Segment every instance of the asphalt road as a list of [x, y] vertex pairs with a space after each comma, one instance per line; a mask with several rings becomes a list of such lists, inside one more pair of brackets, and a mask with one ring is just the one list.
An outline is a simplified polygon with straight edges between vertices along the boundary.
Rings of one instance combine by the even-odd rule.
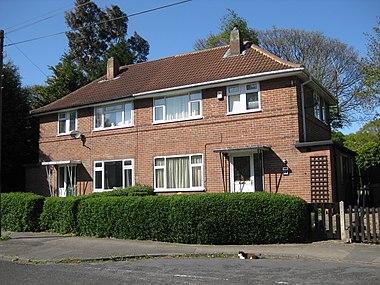
[[17, 284], [148, 284], [369, 284], [380, 285], [380, 268], [376, 266], [353, 263], [329, 262], [312, 260], [290, 259], [276, 259], [242, 260], [235, 258], [155, 258], [130, 261], [68, 264], [19, 264], [0, 261], [0, 284], [8, 285]]

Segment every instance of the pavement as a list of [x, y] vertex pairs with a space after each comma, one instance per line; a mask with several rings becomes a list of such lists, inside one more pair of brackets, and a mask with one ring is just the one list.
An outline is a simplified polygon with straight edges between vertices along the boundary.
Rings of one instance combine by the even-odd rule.
[[2, 232], [2, 236], [10, 236], [8, 240], [0, 240], [0, 260], [24, 263], [50, 263], [118, 260], [137, 258], [156, 257], [201, 256], [237, 256], [239, 251], [253, 253], [263, 258], [277, 258], [310, 259], [324, 261], [331, 261], [374, 265], [380, 267], [380, 245], [368, 244], [350, 244], [339, 241], [323, 241], [300, 244], [247, 245], [195, 245], [136, 240], [124, 240], [109, 238], [101, 238], [81, 237], [44, 232]]

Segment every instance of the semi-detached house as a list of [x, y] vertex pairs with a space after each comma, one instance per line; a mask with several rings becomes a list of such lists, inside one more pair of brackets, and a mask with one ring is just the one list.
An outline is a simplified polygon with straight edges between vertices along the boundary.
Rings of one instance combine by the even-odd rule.
[[40, 130], [40, 165], [27, 169], [27, 189], [37, 193], [56, 196], [81, 195], [139, 184], [153, 185], [156, 193], [248, 192], [263, 191], [296, 195], [308, 201], [319, 201], [323, 202], [352, 199], [352, 154], [332, 142], [329, 121], [329, 106], [336, 104], [336, 100], [303, 66], [285, 61], [249, 42], [242, 43], [238, 29], [231, 31], [231, 45], [167, 57], [152, 61], [119, 67], [116, 58], [108, 61], [107, 74], [57, 101], [33, 111], [33, 115], [39, 118]]

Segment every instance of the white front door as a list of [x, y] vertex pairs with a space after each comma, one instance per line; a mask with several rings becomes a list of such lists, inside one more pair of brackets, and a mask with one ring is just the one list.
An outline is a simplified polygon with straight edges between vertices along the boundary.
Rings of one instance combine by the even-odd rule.
[[247, 155], [237, 155], [232, 157], [231, 172], [232, 192], [255, 192], [254, 181], [254, 175], [253, 154]]

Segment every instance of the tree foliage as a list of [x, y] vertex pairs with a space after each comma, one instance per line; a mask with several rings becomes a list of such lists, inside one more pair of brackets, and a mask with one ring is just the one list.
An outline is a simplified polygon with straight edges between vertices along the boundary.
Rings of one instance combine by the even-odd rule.
[[334, 120], [333, 127], [340, 127], [351, 122], [354, 118], [353, 113], [368, 106], [367, 104], [362, 104], [373, 98], [364, 98], [358, 95], [356, 91], [358, 84], [362, 77], [360, 69], [361, 63], [358, 53], [354, 48], [336, 39], [329, 38], [325, 36], [320, 32], [311, 32], [295, 29], [280, 29], [275, 27], [270, 30], [257, 32], [261, 47], [286, 60], [304, 65], [309, 72], [329, 90], [332, 94], [338, 98], [338, 103], [337, 110], [333, 110], [332, 116]]
[[148, 42], [135, 32], [129, 39], [126, 39], [128, 24], [128, 19], [126, 14], [117, 6], [113, 5], [104, 9], [99, 8], [94, 2], [85, 0], [75, 0], [75, 9], [65, 14], [66, 23], [71, 29], [66, 35], [68, 39], [69, 50], [61, 57], [61, 61], [57, 65], [50, 67], [53, 75], [47, 79], [46, 86], [37, 85], [31, 88], [32, 94], [32, 106], [35, 108], [48, 104], [66, 95], [83, 86], [89, 82], [104, 75], [106, 71], [106, 65], [108, 58], [112, 56], [117, 57], [121, 65], [125, 65], [139, 62], [146, 61], [149, 53], [149, 46]]
[[23, 164], [35, 162], [38, 154], [37, 150], [38, 138], [37, 123], [33, 118], [29, 117], [29, 113], [30, 109], [28, 100], [29, 96], [28, 90], [21, 87], [21, 78], [17, 67], [11, 62], [7, 62], [4, 66], [3, 73], [4, 77], [3, 82], [2, 105], [3, 109], [2, 116], [2, 158], [1, 162], [2, 166], [2, 188], [5, 192], [14, 191], [19, 191], [24, 189], [24, 173]]
[[219, 33], [215, 34], [210, 32], [208, 38], [203, 38], [197, 39], [194, 45], [194, 50], [199, 50], [221, 46], [229, 44], [230, 38], [230, 32], [235, 26], [238, 27], [241, 33], [243, 40], [250, 41], [255, 44], [258, 44], [257, 34], [255, 30], [248, 27], [248, 24], [246, 20], [238, 15], [237, 13], [230, 9], [227, 9], [227, 13], [220, 19]]
[[380, 119], [375, 119], [362, 127], [357, 133], [346, 136], [345, 140], [344, 145], [358, 154], [356, 158], [356, 162], [359, 168], [365, 170], [371, 167], [380, 165]]
[[367, 35], [369, 42], [367, 46], [367, 56], [364, 61], [362, 68], [362, 72], [364, 76], [361, 82], [360, 87], [360, 95], [364, 98], [369, 98], [374, 97], [375, 100], [372, 100], [374, 104], [374, 108], [380, 105], [380, 17], [378, 17], [377, 22], [378, 26], [373, 28], [374, 35], [368, 34]]

